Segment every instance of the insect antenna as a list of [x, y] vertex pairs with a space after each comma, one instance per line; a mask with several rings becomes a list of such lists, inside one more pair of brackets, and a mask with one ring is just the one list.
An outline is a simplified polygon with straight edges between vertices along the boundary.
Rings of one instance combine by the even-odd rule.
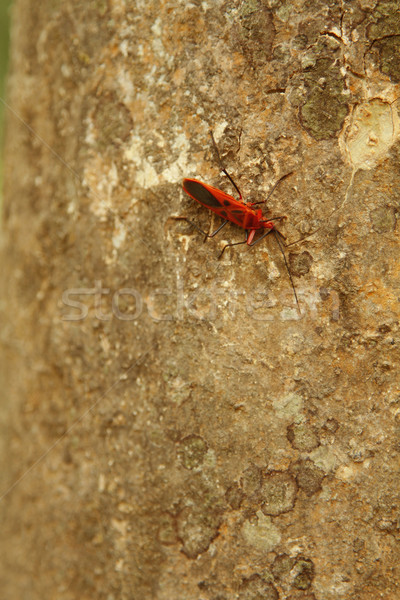
[[273, 232], [276, 240], [284, 260], [285, 264], [291, 284], [296, 302], [299, 314], [301, 314], [300, 306], [299, 303], [294, 283], [292, 276], [286, 256], [281, 242], [279, 238], [279, 236], [285, 237], [277, 230], [274, 227]]

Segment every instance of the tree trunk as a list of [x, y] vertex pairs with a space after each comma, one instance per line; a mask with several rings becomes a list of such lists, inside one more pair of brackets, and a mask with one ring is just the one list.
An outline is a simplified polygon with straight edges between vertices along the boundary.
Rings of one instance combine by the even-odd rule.
[[[4, 598], [183, 600], [339, 600], [393, 599], [399, 595], [399, 269], [398, 218], [400, 187], [397, 107], [400, 41], [397, 2], [364, 0], [294, 3], [277, 0], [165, 2], [47, 1], [17, 0], [14, 4], [11, 69], [8, 98], [2, 278], [3, 383], [1, 591]], [[264, 201], [275, 182], [290, 172], [260, 209], [267, 218], [286, 216], [273, 222], [290, 245], [285, 252], [299, 302], [297, 306], [277, 234], [269, 236], [257, 246], [229, 248], [217, 259], [225, 243], [244, 240], [245, 231], [231, 223], [206, 243], [194, 226], [171, 217], [185, 216], [205, 231], [212, 213], [182, 191], [182, 178], [196, 178], [238, 197], [222, 170], [209, 131], [213, 131], [223, 164], [248, 202]], [[213, 215], [213, 230], [221, 224], [220, 216]]]

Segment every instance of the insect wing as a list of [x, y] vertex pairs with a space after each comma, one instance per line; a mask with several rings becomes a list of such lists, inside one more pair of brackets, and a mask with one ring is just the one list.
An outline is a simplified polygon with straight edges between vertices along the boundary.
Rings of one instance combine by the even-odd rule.
[[228, 194], [218, 189], [203, 183], [194, 179], [185, 179], [183, 182], [183, 188], [191, 197], [223, 218], [243, 227], [244, 217], [249, 209], [244, 204]]
[[194, 199], [210, 209], [215, 209], [222, 208], [233, 203], [237, 204], [237, 201], [233, 197], [218, 189], [203, 183], [194, 179], [184, 179], [183, 184], [183, 190], [187, 193]]

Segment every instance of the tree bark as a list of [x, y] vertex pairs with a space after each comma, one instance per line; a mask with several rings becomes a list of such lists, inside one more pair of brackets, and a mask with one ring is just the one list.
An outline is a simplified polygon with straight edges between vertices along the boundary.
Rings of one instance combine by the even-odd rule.
[[[3, 598], [207, 600], [255, 599], [320, 600], [393, 600], [399, 593], [399, 238], [400, 177], [397, 110], [400, 38], [397, 2], [364, 0], [294, 3], [275, 0], [183, 2], [46, 1], [16, 0], [13, 13], [12, 60], [9, 85], [2, 256], [2, 389], [1, 586]], [[221, 169], [209, 132], [213, 132], [224, 164], [248, 202], [261, 202], [281, 176], [290, 173], [261, 208], [266, 217], [287, 216], [275, 222], [289, 245], [285, 252], [299, 300], [298, 311], [283, 257], [273, 234], [254, 247], [230, 248], [217, 260], [224, 243], [244, 240], [244, 231], [230, 224], [207, 244], [195, 227], [171, 217], [185, 216], [206, 230], [210, 212], [181, 191], [183, 177], [196, 178], [237, 196]]]

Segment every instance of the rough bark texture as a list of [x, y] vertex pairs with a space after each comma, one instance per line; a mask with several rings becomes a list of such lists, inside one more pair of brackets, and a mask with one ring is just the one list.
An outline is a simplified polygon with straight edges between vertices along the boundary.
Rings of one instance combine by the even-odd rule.
[[[265, 600], [392, 600], [400, 597], [399, 356], [399, 152], [396, 101], [400, 76], [400, 35], [398, 1], [164, 0], [15, 1], [9, 104], [20, 117], [8, 112], [3, 249], [3, 393], [2, 402], [1, 597], [10, 599]], [[244, 233], [233, 226], [205, 244], [196, 229], [169, 217], [183, 214], [207, 228], [208, 212], [181, 192], [182, 177], [195, 177], [231, 192], [230, 183], [221, 176], [208, 129], [213, 129], [224, 161], [248, 200], [261, 200], [281, 175], [293, 171], [268, 201], [272, 214], [288, 216], [279, 226], [289, 242], [314, 234], [286, 251], [302, 309], [297, 312], [284, 262], [272, 235], [251, 250], [243, 246], [228, 250], [218, 262], [222, 239], [239, 241]]]

